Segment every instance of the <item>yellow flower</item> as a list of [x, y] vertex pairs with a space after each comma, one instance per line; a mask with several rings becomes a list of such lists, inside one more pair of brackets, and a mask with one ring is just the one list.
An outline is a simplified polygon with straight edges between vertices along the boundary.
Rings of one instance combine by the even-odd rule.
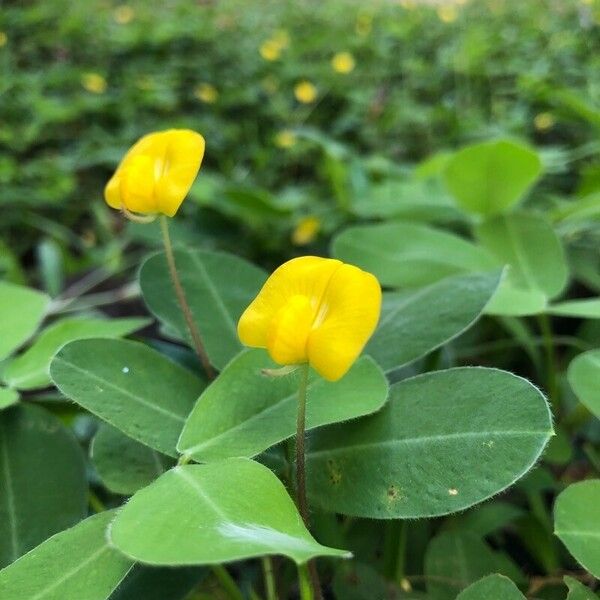
[[113, 17], [116, 23], [123, 25], [130, 23], [134, 19], [135, 15], [134, 9], [130, 6], [123, 4], [115, 8], [113, 13]]
[[446, 23], [451, 23], [457, 20], [458, 14], [456, 7], [450, 4], [445, 4], [438, 7], [437, 12], [438, 16], [440, 20]]
[[0, 47], [2, 47], [6, 45], [8, 41], [8, 37], [6, 33], [2, 31], [0, 31]]
[[285, 129], [278, 132], [275, 137], [274, 140], [275, 145], [281, 148], [289, 148], [293, 146], [296, 142], [296, 136], [292, 130]]
[[536, 115], [534, 119], [534, 124], [535, 128], [539, 131], [546, 131], [552, 128], [555, 122], [553, 115], [547, 112], [543, 112]]
[[108, 205], [116, 209], [143, 214], [152, 214], [161, 213], [171, 217], [175, 215], [188, 192], [199, 170], [204, 153], [205, 143], [204, 138], [194, 131], [183, 129], [173, 129], [146, 135], [136, 142], [124, 157], [114, 174], [105, 187], [105, 199]]
[[257, 296], [241, 316], [238, 325], [238, 335], [243, 344], [251, 347], [266, 348], [274, 361], [282, 366], [308, 363], [324, 378], [331, 381], [339, 380], [352, 366], [375, 329], [381, 311], [381, 290], [378, 280], [371, 274], [338, 260], [304, 255], [284, 263], [271, 275]]
[[351, 72], [355, 67], [355, 61], [353, 55], [350, 53], [345, 51], [343, 52], [339, 52], [334, 55], [331, 61], [332, 67], [337, 73], [343, 74], [347, 74]]
[[281, 54], [281, 47], [275, 40], [269, 39], [262, 43], [259, 49], [260, 54], [262, 58], [268, 61], [274, 61], [278, 60]]
[[315, 239], [320, 229], [321, 223], [317, 217], [313, 216], [309, 216], [300, 220], [292, 233], [292, 242], [296, 245], [300, 246], [309, 244]]
[[84, 88], [89, 92], [96, 94], [101, 94], [105, 92], [107, 87], [107, 83], [104, 77], [97, 73], [90, 72], [82, 75], [81, 79], [81, 83]]
[[205, 103], [210, 104], [215, 103], [218, 99], [219, 93], [217, 89], [212, 85], [208, 83], [201, 83], [194, 88], [194, 96], [199, 100]]
[[294, 93], [297, 100], [302, 103], [307, 104], [314, 102], [317, 96], [317, 89], [314, 84], [307, 80], [303, 80], [296, 84], [294, 88]]

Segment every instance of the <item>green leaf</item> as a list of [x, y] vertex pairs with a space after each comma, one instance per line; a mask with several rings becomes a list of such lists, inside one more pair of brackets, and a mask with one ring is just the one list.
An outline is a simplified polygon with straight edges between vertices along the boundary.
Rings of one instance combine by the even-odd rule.
[[87, 505], [87, 487], [83, 454], [72, 433], [64, 427], [58, 419], [44, 409], [29, 405], [22, 405], [0, 412], [0, 567], [8, 564], [53, 534], [73, 525], [85, 516]]
[[458, 151], [448, 162], [444, 171], [444, 181], [459, 205], [467, 211], [484, 215], [493, 215], [506, 212], [522, 199], [541, 174], [542, 166], [540, 158], [534, 150], [527, 146], [508, 140], [494, 140], [468, 146]]
[[384, 294], [383, 310], [378, 328], [366, 348], [365, 353], [372, 355], [386, 371], [391, 371], [428, 353], [458, 336], [471, 326], [479, 317], [496, 290], [500, 281], [500, 272], [489, 274], [473, 274], [450, 277], [414, 292]]
[[567, 487], [557, 498], [554, 509], [554, 523], [555, 533], [561, 540], [569, 551], [586, 570], [596, 577], [600, 577], [600, 479], [596, 479], [578, 482]]
[[549, 314], [558, 316], [588, 319], [600, 319], [600, 299], [598, 298], [568, 301], [555, 304], [549, 306], [546, 312]]
[[19, 398], [19, 394], [14, 390], [2, 387], [0, 387], [0, 411], [11, 406], [18, 402]]
[[183, 600], [188, 597], [190, 593], [202, 580], [206, 573], [205, 569], [197, 567], [174, 568], [168, 567], [163, 568], [135, 565], [111, 596], [109, 600]]
[[521, 593], [515, 584], [507, 577], [497, 574], [493, 574], [487, 576], [472, 584], [458, 595], [457, 600], [483, 600], [487, 599], [508, 600], [525, 600], [525, 596]]
[[93, 440], [90, 451], [93, 462], [104, 485], [113, 493], [125, 495], [130, 495], [149, 484], [173, 465], [173, 461], [165, 456], [125, 435], [110, 425], [103, 424], [100, 428]]
[[190, 372], [144, 344], [126, 340], [90, 339], [71, 342], [62, 348], [52, 361], [50, 369], [51, 378], [61, 392], [74, 401], [130, 437], [164, 454], [177, 456], [175, 446], [189, 412], [205, 385], [202, 381]]
[[[189, 416], [177, 446], [180, 452], [203, 462], [232, 457], [251, 457], [296, 434], [298, 374], [282, 377], [267, 377], [261, 373], [261, 369], [277, 367], [263, 350], [250, 350], [242, 353], [229, 364], [216, 381], [205, 390]], [[387, 398], [388, 384], [382, 371], [371, 358], [363, 356], [339, 382], [328, 382], [311, 372], [308, 389], [306, 423], [307, 429], [359, 417], [379, 410]]]
[[492, 314], [506, 314], [517, 315], [534, 314], [545, 308], [545, 298], [553, 298], [562, 292], [567, 282], [568, 274], [564, 252], [560, 240], [550, 225], [542, 218], [535, 215], [518, 213], [499, 217], [486, 221], [477, 227], [477, 236], [485, 248], [502, 264], [510, 265], [507, 275], [496, 297], [492, 301], [487, 311]]
[[132, 567], [132, 562], [110, 547], [106, 539], [106, 529], [110, 521], [114, 516], [114, 511], [107, 511], [88, 518], [75, 526], [55, 535], [0, 572], [0, 591], [4, 600], [106, 600]]
[[148, 319], [133, 318], [113, 319], [102, 319], [86, 317], [74, 317], [58, 321], [42, 331], [30, 348], [11, 362], [3, 374], [4, 379], [9, 386], [20, 389], [26, 390], [44, 387], [48, 386], [51, 382], [48, 370], [52, 358], [59, 348], [70, 341], [95, 337], [115, 338], [127, 335], [149, 323]]
[[247, 459], [230, 459], [210, 464], [178, 466], [166, 473], [148, 487], [136, 493], [120, 512], [110, 528], [109, 536], [113, 544], [123, 553], [138, 561], [156, 565], [172, 565], [215, 564], [270, 554], [283, 554], [301, 564], [316, 556], [348, 556], [347, 552], [322, 546], [311, 537], [284, 486], [268, 468]]
[[574, 578], [568, 576], [564, 576], [564, 581], [568, 588], [569, 592], [566, 600], [598, 600], [598, 596], [588, 588]]
[[32, 289], [9, 283], [5, 281], [0, 281], [0, 314], [2, 318], [0, 322], [0, 361], [5, 358], [24, 343], [37, 329], [43, 318], [50, 301], [48, 296]]
[[335, 425], [316, 432], [309, 440], [307, 463], [309, 497], [314, 504], [330, 511], [367, 518], [416, 518], [437, 516], [462, 510], [492, 496], [514, 483], [534, 465], [552, 433], [549, 407], [540, 391], [524, 379], [500, 370], [463, 367], [425, 374], [391, 385], [389, 402], [379, 413], [347, 424]]
[[[243, 348], [237, 336], [237, 322], [243, 311], [254, 298], [266, 280], [266, 272], [235, 256], [224, 253], [199, 250], [175, 250], [175, 258], [178, 272], [194, 319], [200, 331], [204, 345], [212, 363], [220, 370]], [[149, 257], [143, 264], [140, 273], [140, 283], [144, 299], [150, 311], [170, 328], [187, 338], [188, 334], [182, 313], [173, 290], [164, 253]]]
[[[427, 587], [429, 595], [432, 600], [453, 600], [458, 597], [455, 595], [466, 587], [465, 594], [469, 591], [468, 586], [485, 576], [494, 573], [501, 573], [508, 576], [515, 570], [516, 566], [503, 555], [495, 552], [478, 536], [468, 531], [448, 531], [440, 534], [433, 538], [427, 549], [425, 557], [425, 576], [428, 582]], [[460, 594], [461, 600], [472, 598], [504, 600], [505, 596], [492, 595], [474, 596], [470, 594], [464, 596]], [[495, 589], [488, 583], [483, 585], [482, 590]], [[505, 584], [501, 589], [507, 589]], [[506, 600], [512, 597], [507, 595]]]
[[600, 418], [600, 349], [596, 349], [578, 355], [570, 364], [568, 370], [568, 381], [571, 387], [580, 401], [585, 406], [598, 418]]
[[426, 226], [408, 223], [385, 223], [387, 224], [367, 225], [350, 227], [334, 238], [332, 245], [332, 255], [336, 258], [356, 265], [376, 275], [383, 286], [419, 287], [439, 280], [447, 276], [461, 273], [489, 271], [497, 268], [499, 264], [484, 250], [459, 236]]

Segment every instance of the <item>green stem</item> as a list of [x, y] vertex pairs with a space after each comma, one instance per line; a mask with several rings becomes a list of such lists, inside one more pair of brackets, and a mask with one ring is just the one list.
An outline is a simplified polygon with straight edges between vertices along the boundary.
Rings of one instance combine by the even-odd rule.
[[89, 504], [92, 509], [97, 513], [104, 512], [106, 509], [106, 507], [96, 494], [95, 492], [90, 489], [89, 494]]
[[167, 262], [170, 275], [179, 304], [181, 309], [197, 355], [209, 379], [215, 379], [215, 373], [205, 350], [200, 333], [193, 318], [193, 315], [186, 298], [177, 270], [168, 228], [168, 219], [165, 215], [161, 215], [160, 219], [160, 223]]
[[311, 578], [308, 568], [308, 564], [298, 565], [299, 588], [300, 596], [300, 600], [314, 600]]
[[[306, 494], [305, 451], [306, 409], [309, 369], [309, 364], [304, 364], [300, 370], [300, 379], [298, 395], [298, 402], [297, 425], [295, 441], [296, 475], [296, 498], [298, 509], [307, 529], [309, 528], [309, 515]], [[320, 583], [317, 569], [314, 561], [309, 561], [307, 567], [312, 585], [312, 590], [315, 600], [321, 600], [322, 596]]]
[[558, 381], [556, 375], [557, 364], [551, 322], [548, 314], [540, 314], [538, 319], [546, 353], [546, 378], [549, 398], [554, 410], [556, 416], [558, 415], [559, 405], [559, 394]]
[[276, 586], [273, 567], [273, 563], [271, 557], [266, 556], [261, 559], [263, 571], [265, 585], [265, 589], [267, 600], [277, 600], [277, 595]]
[[213, 574], [217, 579], [230, 600], [244, 600], [244, 596], [227, 570], [221, 565], [214, 565], [211, 569]]
[[407, 533], [406, 522], [399, 520], [393, 520], [385, 524], [383, 561], [384, 567], [384, 573], [389, 580], [399, 583], [405, 575], [405, 561], [406, 555]]

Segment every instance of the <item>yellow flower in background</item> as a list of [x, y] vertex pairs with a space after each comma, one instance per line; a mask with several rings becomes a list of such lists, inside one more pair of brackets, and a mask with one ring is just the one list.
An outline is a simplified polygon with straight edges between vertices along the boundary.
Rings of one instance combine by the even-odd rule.
[[555, 124], [555, 120], [552, 114], [547, 112], [543, 112], [536, 115], [534, 119], [534, 124], [535, 128], [539, 131], [546, 131], [552, 128]]
[[275, 145], [281, 148], [289, 148], [296, 144], [296, 136], [293, 131], [286, 129], [280, 131], [275, 135], [274, 140]]
[[123, 4], [115, 8], [113, 13], [113, 17], [116, 23], [123, 25], [130, 23], [134, 19], [135, 15], [135, 11], [131, 6]]
[[86, 73], [81, 76], [81, 84], [88, 92], [96, 94], [101, 94], [105, 92], [107, 88], [107, 83], [105, 78], [101, 75], [97, 73], [91, 72], [90, 73]]
[[458, 16], [458, 12], [456, 6], [449, 4], [444, 4], [439, 6], [437, 10], [437, 14], [440, 20], [446, 23], [451, 23], [457, 20]]
[[194, 131], [183, 129], [172, 129], [146, 135], [136, 142], [123, 158], [116, 171], [105, 187], [105, 199], [108, 205], [116, 209], [143, 214], [154, 214], [161, 213], [171, 217], [175, 215], [186, 196], [199, 170], [204, 153], [205, 145], [204, 137]]
[[317, 96], [317, 90], [316, 86], [307, 80], [303, 80], [296, 84], [294, 88], [294, 94], [297, 100], [302, 103], [307, 104], [314, 102]]
[[6, 45], [8, 41], [8, 37], [6, 33], [2, 31], [0, 31], [0, 47], [2, 47]]
[[239, 339], [247, 346], [267, 349], [272, 359], [280, 365], [293, 365], [309, 363], [321, 376], [330, 381], [337, 381], [347, 372], [358, 357], [377, 325], [381, 308], [381, 290], [378, 280], [371, 274], [338, 260], [304, 255], [284, 263], [271, 275], [257, 296], [241, 316], [238, 325]]
[[274, 61], [278, 60], [281, 54], [281, 48], [278, 43], [271, 39], [269, 39], [262, 43], [259, 49], [260, 54], [262, 58], [268, 61]]
[[372, 15], [365, 13], [358, 14], [356, 19], [355, 30], [358, 35], [365, 37], [369, 35], [372, 29], [372, 23], [373, 19]]
[[194, 96], [199, 100], [205, 103], [210, 104], [214, 103], [218, 100], [219, 94], [218, 90], [212, 85], [208, 83], [199, 83], [194, 89]]
[[331, 61], [332, 68], [338, 73], [343, 74], [347, 74], [354, 70], [355, 66], [355, 61], [353, 55], [349, 52], [345, 51], [343, 52], [339, 52], [334, 55]]
[[296, 245], [301, 246], [309, 244], [316, 238], [321, 226], [320, 220], [314, 216], [307, 216], [300, 220], [292, 233], [292, 242]]

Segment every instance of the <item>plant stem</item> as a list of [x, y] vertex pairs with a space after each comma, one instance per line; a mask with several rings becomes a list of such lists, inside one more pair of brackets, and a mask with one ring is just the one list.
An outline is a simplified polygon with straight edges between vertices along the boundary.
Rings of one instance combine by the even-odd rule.
[[261, 559], [263, 571], [266, 595], [268, 600], [277, 600], [277, 594], [273, 568], [273, 564], [272, 560], [270, 556], [266, 556]]
[[168, 219], [165, 215], [161, 215], [160, 219], [160, 223], [167, 262], [173, 286], [197, 355], [209, 379], [215, 379], [215, 374], [204, 347], [200, 333], [194, 321], [192, 312], [187, 301], [177, 270], [168, 228]]
[[554, 345], [552, 328], [550, 319], [548, 315], [543, 313], [539, 315], [539, 323], [541, 332], [543, 337], [546, 354], [546, 378], [549, 398], [554, 410], [556, 416], [558, 416], [559, 406], [559, 394], [558, 383], [556, 375], [556, 354]]
[[221, 565], [213, 565], [211, 569], [214, 575], [220, 583], [222, 588], [227, 594], [230, 600], [244, 600], [244, 596], [227, 570]]
[[298, 566], [299, 586], [300, 596], [300, 600], [314, 600], [311, 578], [309, 572], [307, 564]]
[[[309, 367], [308, 363], [300, 367], [300, 379], [298, 397], [297, 427], [295, 441], [296, 469], [296, 498], [298, 509], [307, 529], [309, 528], [309, 518], [308, 505], [306, 495], [305, 450], [306, 409]], [[315, 562], [311, 560], [307, 565], [307, 569], [310, 575], [310, 579], [312, 584], [312, 592], [316, 600], [321, 600], [322, 596], [320, 583], [318, 573]]]

